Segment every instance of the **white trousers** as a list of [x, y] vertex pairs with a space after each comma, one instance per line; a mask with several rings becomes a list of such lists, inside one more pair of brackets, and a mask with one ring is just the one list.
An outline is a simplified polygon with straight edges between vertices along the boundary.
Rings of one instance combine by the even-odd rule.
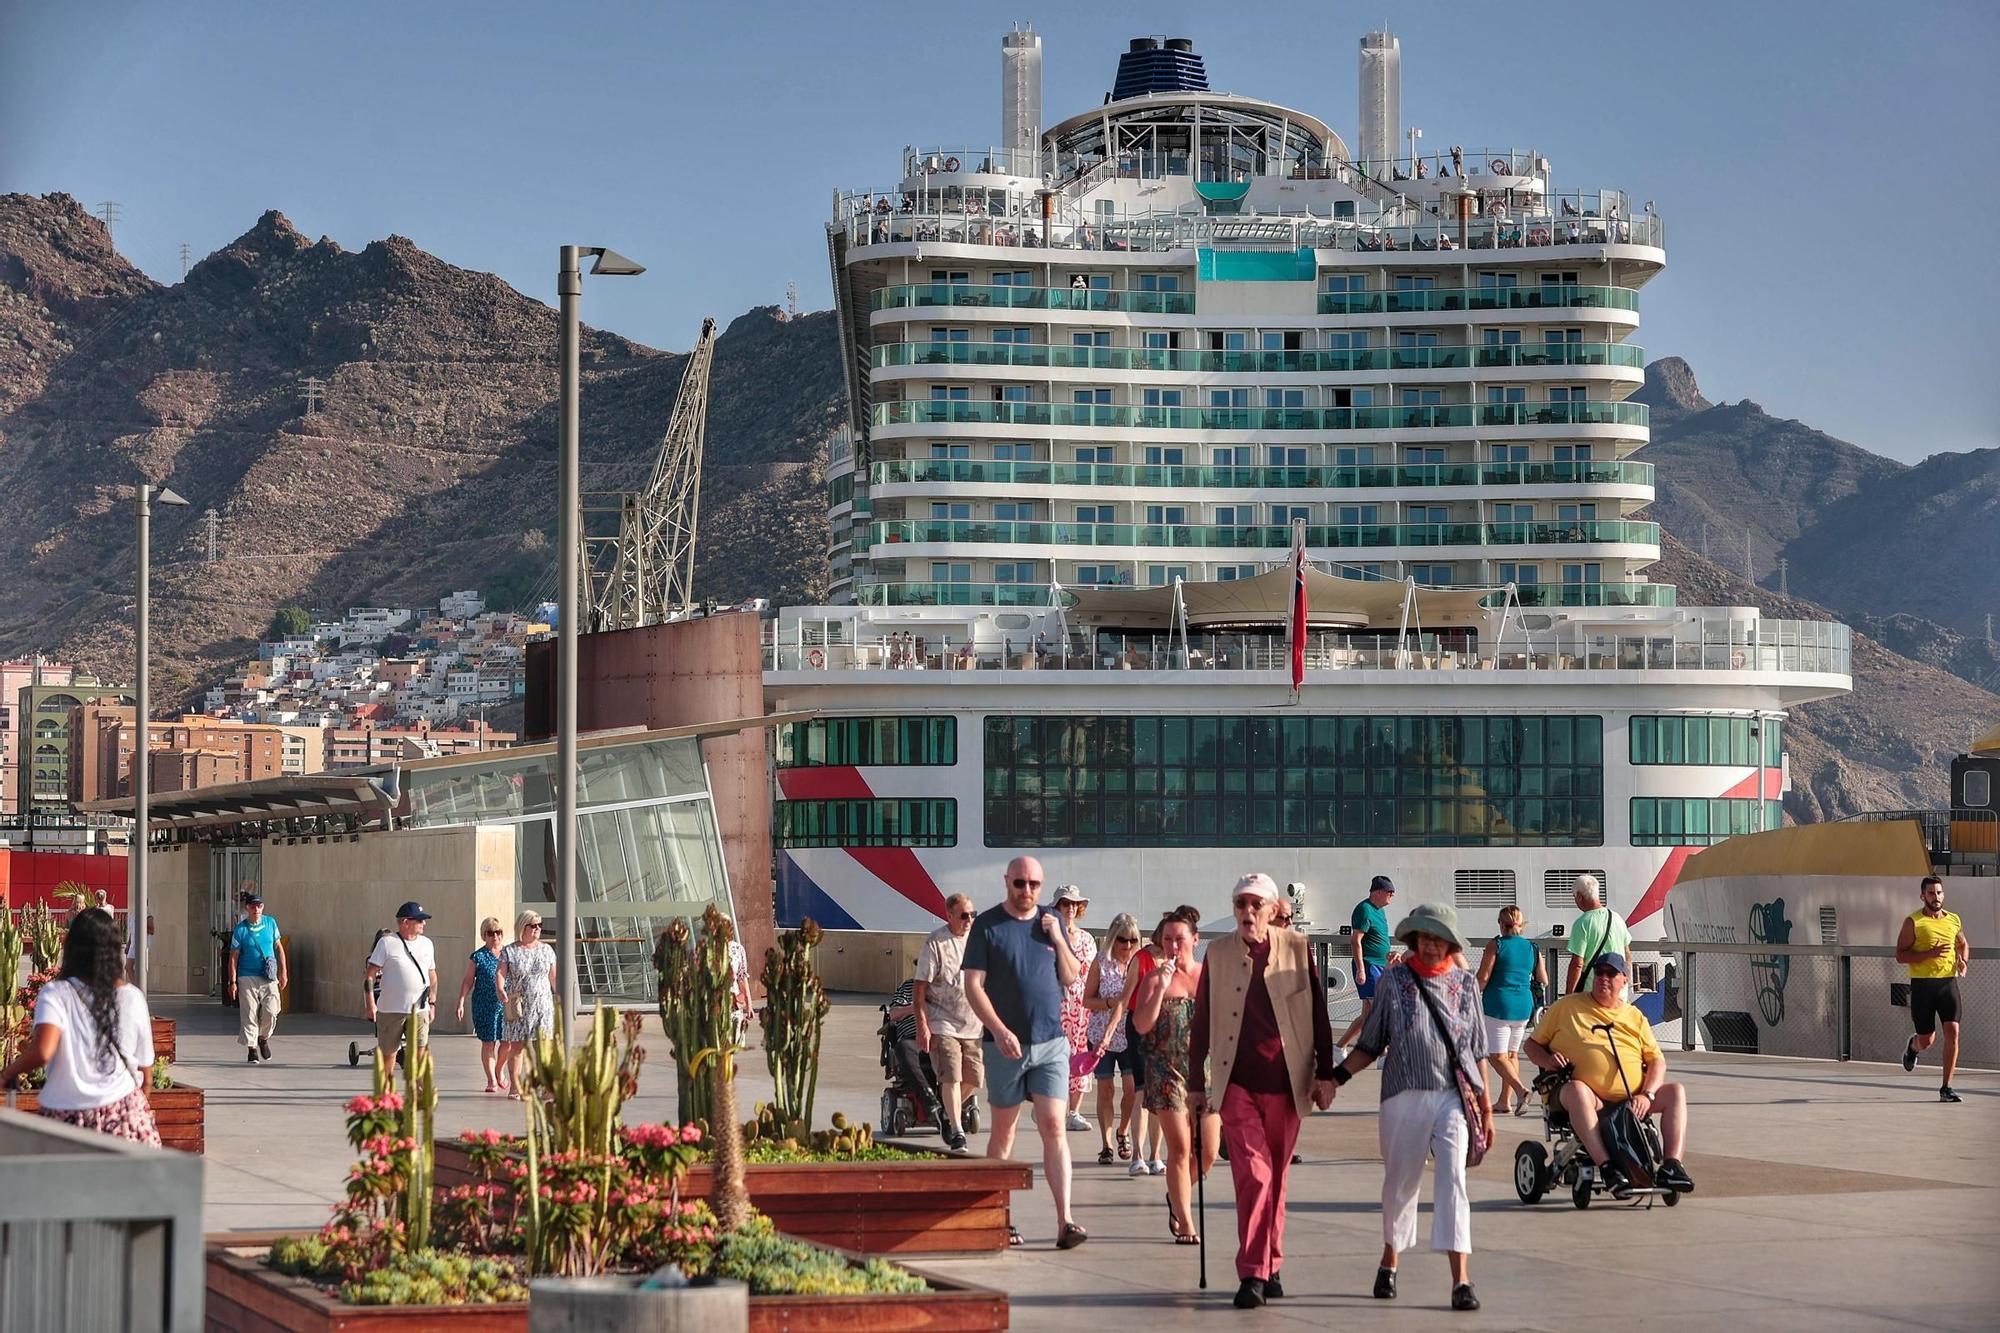
[[1386, 1170], [1382, 1196], [1384, 1244], [1400, 1253], [1413, 1247], [1416, 1239], [1418, 1197], [1427, 1156], [1435, 1156], [1434, 1205], [1430, 1244], [1433, 1251], [1468, 1253], [1472, 1250], [1469, 1201], [1465, 1175], [1467, 1131], [1458, 1091], [1403, 1090], [1380, 1104], [1379, 1143]]
[[281, 1007], [281, 995], [278, 983], [275, 979], [251, 976], [238, 976], [237, 981], [241, 1039], [245, 1047], [253, 1047], [260, 1039], [267, 1040], [274, 1034]]

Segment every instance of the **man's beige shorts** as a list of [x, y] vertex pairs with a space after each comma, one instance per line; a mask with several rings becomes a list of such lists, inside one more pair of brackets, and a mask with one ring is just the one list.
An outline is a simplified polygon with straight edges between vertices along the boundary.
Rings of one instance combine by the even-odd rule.
[[940, 1083], [961, 1083], [977, 1086], [984, 1082], [982, 1043], [979, 1038], [958, 1038], [932, 1033], [929, 1051], [933, 1072]]
[[[408, 1014], [379, 1011], [376, 1022], [378, 1050], [392, 1053], [399, 1050], [403, 1044]], [[417, 1045], [427, 1047], [430, 1022], [426, 1014], [420, 1012], [417, 1016]]]

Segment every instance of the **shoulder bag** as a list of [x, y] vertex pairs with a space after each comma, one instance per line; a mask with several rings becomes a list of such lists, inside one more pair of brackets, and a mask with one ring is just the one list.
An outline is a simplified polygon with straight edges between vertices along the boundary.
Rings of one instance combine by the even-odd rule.
[[1480, 1114], [1481, 1085], [1471, 1077], [1463, 1065], [1459, 1045], [1436, 999], [1418, 975], [1413, 970], [1409, 976], [1435, 1022], [1440, 1037], [1449, 1053], [1467, 1127], [1467, 1169], [1478, 1167], [1491, 1145], [1486, 1119]]

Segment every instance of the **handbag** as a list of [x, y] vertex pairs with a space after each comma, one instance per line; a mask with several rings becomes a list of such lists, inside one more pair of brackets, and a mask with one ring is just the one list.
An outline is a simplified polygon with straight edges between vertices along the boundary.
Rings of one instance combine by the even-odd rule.
[[1449, 1052], [1467, 1129], [1467, 1169], [1478, 1167], [1491, 1146], [1486, 1119], [1480, 1113], [1480, 1100], [1483, 1093], [1483, 1087], [1471, 1079], [1464, 1068], [1458, 1044], [1437, 1001], [1418, 975], [1412, 970], [1410, 979], [1423, 999]]

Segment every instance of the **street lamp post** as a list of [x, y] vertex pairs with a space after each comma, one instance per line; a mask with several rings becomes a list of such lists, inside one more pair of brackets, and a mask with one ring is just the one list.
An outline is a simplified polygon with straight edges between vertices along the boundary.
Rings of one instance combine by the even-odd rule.
[[133, 756], [134, 834], [128, 851], [130, 894], [127, 930], [131, 931], [135, 983], [142, 993], [148, 985], [150, 942], [146, 928], [149, 920], [148, 865], [150, 786], [149, 759], [150, 750], [149, 585], [151, 504], [156, 500], [161, 505], [187, 507], [188, 501], [164, 486], [156, 494], [150, 484], [140, 483], [136, 491], [137, 548], [136, 663], [134, 691], [135, 737]]
[[579, 423], [581, 254], [593, 255], [592, 275], [638, 275], [644, 267], [606, 248], [565, 245], [559, 248], [558, 294], [561, 329], [559, 489], [559, 553], [556, 781], [559, 967], [562, 1001], [558, 1016], [561, 1038], [567, 1043], [571, 1022], [581, 1005], [577, 902], [578, 834], [577, 696], [580, 571], [580, 500]]

